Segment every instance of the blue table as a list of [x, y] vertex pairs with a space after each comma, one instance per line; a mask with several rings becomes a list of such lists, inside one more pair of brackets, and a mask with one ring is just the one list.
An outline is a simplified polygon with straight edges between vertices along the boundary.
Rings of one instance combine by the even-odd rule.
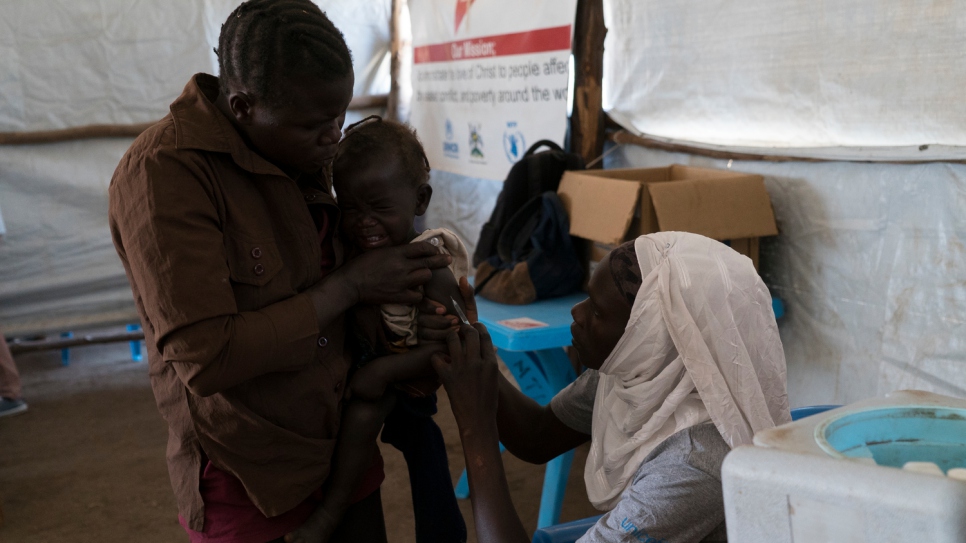
[[[477, 296], [479, 320], [487, 327], [498, 355], [508, 367], [524, 393], [542, 405], [548, 404], [552, 397], [575, 378], [572, 366], [563, 348], [571, 344], [570, 326], [572, 322], [570, 309], [588, 296], [581, 292], [565, 297], [540, 301], [526, 305], [507, 305], [495, 303]], [[548, 462], [546, 466], [541, 502], [538, 517], [538, 528], [557, 524], [574, 452], [570, 451]], [[523, 329], [516, 329], [500, 322], [520, 318], [528, 318], [547, 324], [545, 326]], [[470, 495], [465, 470], [456, 487], [456, 497], [464, 499]]]

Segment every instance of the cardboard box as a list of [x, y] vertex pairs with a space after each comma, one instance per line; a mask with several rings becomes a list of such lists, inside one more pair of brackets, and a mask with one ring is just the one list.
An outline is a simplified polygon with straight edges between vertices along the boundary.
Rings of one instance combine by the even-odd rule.
[[583, 249], [588, 261], [588, 277], [602, 257], [619, 244], [642, 235], [662, 231], [682, 231], [700, 234], [727, 243], [738, 252], [749, 257], [757, 269], [759, 262], [759, 237], [778, 234], [772, 207], [761, 176], [730, 171], [673, 165], [661, 168], [569, 171], [565, 172], [557, 191], [569, 215], [571, 235], [590, 241]]

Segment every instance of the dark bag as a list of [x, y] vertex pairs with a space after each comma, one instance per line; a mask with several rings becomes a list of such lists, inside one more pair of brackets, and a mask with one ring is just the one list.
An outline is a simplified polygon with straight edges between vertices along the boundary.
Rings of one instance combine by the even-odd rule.
[[[482, 228], [473, 257], [473, 265], [478, 266], [487, 259], [497, 254], [497, 243], [508, 221], [528, 202], [547, 191], [556, 191], [564, 170], [581, 170], [585, 167], [582, 158], [578, 155], [566, 152], [555, 143], [548, 140], [541, 140], [532, 145], [518, 162], [512, 166], [497, 199], [496, 204], [489, 220]], [[550, 147], [549, 151], [535, 152], [543, 146]]]
[[536, 300], [566, 295], [580, 288], [583, 278], [583, 269], [569, 234], [569, 221], [563, 205], [555, 191], [547, 191], [527, 202], [507, 221], [497, 242], [497, 253], [478, 265], [476, 273], [476, 293], [499, 303], [514, 304], [527, 304]]

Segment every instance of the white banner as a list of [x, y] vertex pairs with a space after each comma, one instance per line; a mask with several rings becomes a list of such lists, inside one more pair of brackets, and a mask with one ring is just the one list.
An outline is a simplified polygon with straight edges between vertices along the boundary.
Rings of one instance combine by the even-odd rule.
[[411, 12], [414, 50], [412, 111], [410, 121], [417, 130], [433, 168], [477, 178], [503, 180], [513, 163], [522, 157], [528, 146], [544, 138], [562, 143], [566, 132], [570, 52], [576, 0], [411, 0]]

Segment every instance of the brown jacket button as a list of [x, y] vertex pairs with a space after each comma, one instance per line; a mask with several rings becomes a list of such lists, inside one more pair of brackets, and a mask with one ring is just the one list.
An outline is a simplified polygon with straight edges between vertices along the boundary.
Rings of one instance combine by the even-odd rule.
[[324, 337], [319, 337], [318, 342], [318, 346], [323, 348], [327, 346], [328, 342], [327, 338], [323, 336]]
[[256, 247], [251, 250], [251, 256], [256, 259], [257, 259], [261, 258], [262, 254], [262, 250], [258, 247]]
[[265, 269], [263, 265], [259, 263], [254, 266], [253, 270], [256, 275], [261, 275], [264, 273]]
[[310, 202], [315, 200], [316, 198], [316, 194], [312, 193], [314, 194], [307, 194], [304, 196], [305, 200]]

